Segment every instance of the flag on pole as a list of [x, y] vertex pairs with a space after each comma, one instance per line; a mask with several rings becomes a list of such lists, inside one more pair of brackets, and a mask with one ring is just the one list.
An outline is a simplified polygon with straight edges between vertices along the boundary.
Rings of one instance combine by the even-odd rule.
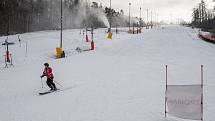
[[166, 103], [167, 105], [167, 110], [168, 114], [181, 118], [186, 119], [197, 120], [201, 120], [202, 118], [202, 90], [201, 85], [167, 85], [166, 97], [167, 97]]

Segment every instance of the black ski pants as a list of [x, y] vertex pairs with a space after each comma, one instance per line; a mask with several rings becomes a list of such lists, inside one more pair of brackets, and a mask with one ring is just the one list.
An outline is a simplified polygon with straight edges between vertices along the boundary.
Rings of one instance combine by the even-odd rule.
[[56, 86], [53, 81], [53, 79], [47, 78], [47, 81], [46, 82], [48, 86], [52, 89], [55, 89], [56, 87]]

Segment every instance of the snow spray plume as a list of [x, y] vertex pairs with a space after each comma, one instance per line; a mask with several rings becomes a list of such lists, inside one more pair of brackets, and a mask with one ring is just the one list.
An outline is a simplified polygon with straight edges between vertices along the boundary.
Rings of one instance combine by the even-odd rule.
[[[3, 18], [1, 22], [3, 23], [0, 29], [0, 34], [10, 34], [10, 32], [16, 33], [17, 31], [18, 33], [27, 32], [44, 30], [53, 29], [60, 29], [61, 9], [61, 0], [3, 0], [0, 4], [2, 3], [6, 4], [0, 8], [4, 10], [0, 12], [1, 13]], [[79, 28], [87, 26], [90, 27], [94, 26], [95, 27], [109, 27], [109, 23], [103, 8], [101, 7], [103, 6], [98, 6], [98, 3], [94, 2], [91, 4], [87, 2], [89, 0], [62, 0], [63, 4], [62, 3], [63, 11], [63, 29]]]
[[91, 11], [90, 9], [91, 14], [95, 15], [97, 17], [98, 21], [102, 22], [103, 23], [105, 27], [109, 28], [110, 26], [109, 22], [103, 10], [100, 8], [94, 9], [96, 8], [91, 8]]
[[[94, 24], [99, 24], [96, 26], [100, 27], [103, 26], [108, 27], [110, 26], [107, 18], [102, 8], [94, 8], [87, 2], [82, 1], [84, 0], [63, 0], [63, 28], [66, 29], [75, 28], [79, 28], [87, 26], [90, 27], [96, 25]], [[50, 13], [52, 17], [50, 17], [52, 26], [53, 26], [59, 29], [60, 27], [60, 0], [47, 0], [49, 4], [48, 3], [48, 8], [44, 9], [44, 15], [50, 15]], [[44, 18], [43, 20], [48, 20]]]

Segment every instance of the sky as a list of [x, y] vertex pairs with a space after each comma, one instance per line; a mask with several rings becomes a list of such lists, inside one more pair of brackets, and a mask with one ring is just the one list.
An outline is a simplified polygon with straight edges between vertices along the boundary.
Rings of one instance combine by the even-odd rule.
[[[112, 6], [114, 9], [119, 10], [123, 9], [125, 14], [128, 15], [129, 15], [129, 1], [131, 4], [131, 15], [134, 17], [140, 16], [140, 6], [142, 9], [141, 15], [143, 19], [147, 21], [147, 8], [148, 10], [149, 16], [149, 20], [151, 20], [151, 12], [152, 14], [152, 19], [155, 20], [161, 21], [162, 20], [168, 22], [172, 21], [173, 22], [177, 22], [181, 19], [182, 19], [189, 22], [190, 21], [191, 21], [192, 10], [196, 5], [197, 7], [198, 3], [202, 0], [111, 0]], [[93, 1], [101, 3], [106, 6], [110, 6], [110, 0], [91, 0], [92, 3]], [[214, 6], [213, 0], [204, 0], [206, 1], [206, 5], [211, 8]]]

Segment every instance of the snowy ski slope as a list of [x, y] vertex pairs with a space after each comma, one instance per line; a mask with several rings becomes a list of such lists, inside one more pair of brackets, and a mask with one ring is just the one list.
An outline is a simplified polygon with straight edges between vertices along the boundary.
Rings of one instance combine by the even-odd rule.
[[[197, 30], [180, 26], [164, 26], [164, 28], [156, 28], [145, 30], [142, 34], [134, 35], [123, 32], [113, 35], [113, 40], [108, 40], [107, 37], [106, 29], [95, 29], [95, 50], [86, 52], [79, 53], [74, 50], [78, 47], [86, 49], [90, 47], [90, 43], [86, 43], [80, 30], [65, 30], [63, 33], [63, 48], [67, 54], [67, 57], [63, 59], [54, 59], [55, 49], [60, 43], [59, 38], [60, 34], [59, 31], [45, 31], [28, 33], [19, 35], [22, 41], [21, 48], [16, 35], [9, 36], [8, 42], [14, 42], [17, 44], [9, 46], [10, 51], [13, 57], [14, 67], [4, 68], [4, 59], [5, 47], [0, 45], [0, 121], [188, 121], [169, 116], [164, 118], [165, 67], [167, 64], [169, 68], [168, 78], [169, 84], [199, 84], [201, 79], [200, 76], [200, 65], [204, 64], [204, 121], [213, 121], [215, 117], [215, 93], [214, 95], [215, 87], [215, 45], [201, 40], [197, 37]], [[47, 86], [41, 87], [40, 75], [42, 75], [43, 65], [47, 61], [54, 70], [55, 80], [64, 86], [63, 88], [72, 88], [67, 90], [42, 96], [38, 96], [38, 92], [49, 90]], [[6, 37], [0, 37], [0, 43], [4, 42]], [[42, 82], [45, 86], [45, 77]], [[26, 43], [28, 52], [26, 54]]]

